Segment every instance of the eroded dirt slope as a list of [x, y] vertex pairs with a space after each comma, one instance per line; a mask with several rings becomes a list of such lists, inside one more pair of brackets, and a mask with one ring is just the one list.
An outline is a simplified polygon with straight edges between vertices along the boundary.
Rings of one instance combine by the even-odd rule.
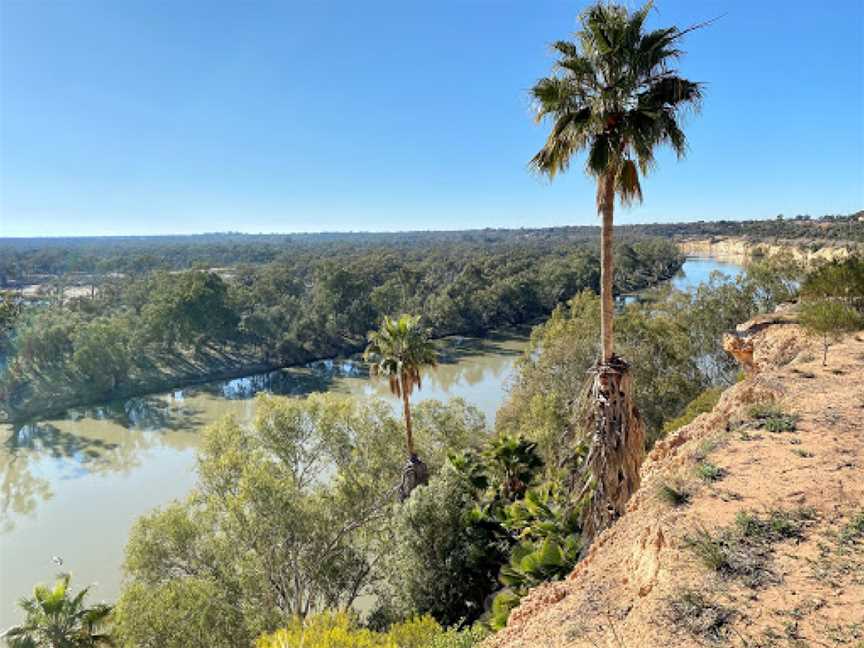
[[659, 444], [642, 467], [643, 481], [625, 516], [598, 538], [587, 557], [566, 580], [535, 589], [512, 614], [508, 627], [487, 641], [487, 648], [595, 647], [634, 648], [669, 646], [864, 646], [864, 332], [849, 336], [829, 350], [828, 367], [822, 367], [818, 342], [806, 338], [795, 323], [769, 325], [753, 336], [756, 373], [725, 392], [717, 407]]

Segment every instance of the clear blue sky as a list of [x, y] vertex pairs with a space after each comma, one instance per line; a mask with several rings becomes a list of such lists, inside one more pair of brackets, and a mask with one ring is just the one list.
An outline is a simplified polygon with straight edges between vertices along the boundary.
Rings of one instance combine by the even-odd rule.
[[[446, 0], [435, 2], [205, 2], [0, 0], [0, 236], [186, 233], [209, 231], [282, 231], [441, 229], [595, 223], [593, 186], [578, 166], [551, 185], [527, 173], [526, 164], [545, 136], [531, 119], [526, 90], [551, 67], [548, 43], [572, 33], [582, 2]], [[864, 5], [862, 0], [815, 2], [780, 0], [658, 0], [651, 24], [684, 26], [725, 13], [718, 23], [688, 36], [682, 72], [708, 84], [702, 115], [688, 119], [691, 153], [683, 163], [663, 154], [658, 168], [644, 183], [645, 205], [618, 212], [622, 223], [850, 212], [864, 207]]]

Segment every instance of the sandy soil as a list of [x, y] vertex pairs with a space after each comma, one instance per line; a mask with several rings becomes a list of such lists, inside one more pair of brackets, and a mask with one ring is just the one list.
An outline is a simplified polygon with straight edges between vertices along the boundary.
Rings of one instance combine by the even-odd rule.
[[[766, 327], [753, 336], [756, 372], [725, 392], [716, 408], [658, 444], [642, 468], [643, 484], [630, 503], [628, 513], [597, 539], [589, 554], [566, 580], [535, 589], [512, 614], [508, 627], [487, 641], [484, 648], [711, 646], [850, 646], [864, 648], [864, 332], [848, 337], [830, 348], [827, 367], [822, 367], [818, 341], [807, 339], [796, 324], [783, 323]], [[747, 512], [767, 521], [773, 510], [776, 519], [793, 520], [794, 528], [787, 536], [767, 538], [754, 531], [751, 540], [741, 541], [743, 525], [735, 517]], [[702, 560], [692, 542], [701, 538], [754, 568], [751, 573], [712, 567]], [[754, 414], [753, 404], [772, 403], [778, 410], [797, 417], [793, 430], [770, 432]], [[689, 501], [677, 505], [660, 495], [664, 485], [689, 494]], [[698, 471], [707, 462], [720, 469], [717, 480], [707, 479]]]

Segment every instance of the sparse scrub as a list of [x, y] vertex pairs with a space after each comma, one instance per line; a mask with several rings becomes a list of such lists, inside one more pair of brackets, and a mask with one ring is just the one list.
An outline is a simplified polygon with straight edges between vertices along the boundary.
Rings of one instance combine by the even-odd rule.
[[751, 407], [748, 413], [755, 422], [757, 426], [765, 429], [770, 432], [776, 433], [792, 431], [796, 430], [796, 424], [798, 419], [797, 415], [786, 413], [778, 406], [774, 404], [758, 404]]
[[665, 482], [660, 485], [658, 489], [658, 495], [660, 499], [671, 505], [676, 507], [685, 505], [689, 503], [691, 498], [691, 494], [686, 484], [683, 480], [677, 479], [669, 482]]
[[757, 588], [768, 583], [776, 581], [776, 577], [768, 567], [770, 560], [770, 548], [760, 543], [750, 541], [735, 530], [727, 529], [721, 530], [715, 537], [703, 529], [698, 531], [695, 535], [687, 538], [687, 545], [708, 569], [728, 578], [741, 578], [750, 588]]
[[771, 432], [777, 433], [781, 432], [792, 431], [796, 430], [796, 418], [792, 416], [784, 415], [778, 417], [767, 419], [764, 424], [765, 429]]
[[756, 434], [752, 434], [746, 429], [743, 428], [739, 430], [739, 439], [743, 441], [748, 441], [761, 439], [763, 435]]
[[746, 512], [739, 513], [732, 527], [719, 530], [715, 535], [702, 528], [686, 538], [686, 544], [709, 569], [729, 578], [741, 578], [749, 587], [756, 588], [770, 582], [776, 582], [777, 578], [770, 566], [774, 545], [782, 541], [802, 539], [807, 526], [815, 517], [815, 512], [809, 508], [801, 508], [788, 511], [776, 510], [762, 516]]
[[695, 637], [715, 643], [720, 643], [726, 640], [728, 632], [728, 627], [734, 618], [735, 611], [710, 599], [702, 593], [691, 589], [683, 589], [667, 600], [667, 619], [676, 626], [684, 629]]
[[845, 544], [852, 544], [860, 541], [864, 541], [864, 510], [860, 510], [844, 528], [840, 535], [840, 541]]
[[718, 481], [725, 475], [725, 470], [706, 460], [698, 462], [696, 470], [698, 477], [706, 483], [710, 483]]
[[707, 568], [713, 571], [721, 572], [730, 570], [731, 565], [728, 557], [727, 544], [722, 537], [713, 537], [707, 530], [701, 529], [691, 536], [688, 536], [685, 540], [685, 545], [691, 549], [700, 559]]
[[695, 459], [698, 461], [704, 461], [710, 453], [714, 451], [720, 444], [717, 439], [707, 439], [702, 441], [694, 454]]
[[736, 516], [736, 526], [744, 537], [754, 539], [762, 543], [774, 543], [789, 539], [802, 539], [805, 527], [815, 519], [815, 512], [812, 508], [802, 507], [791, 511], [777, 510], [772, 511], [765, 517], [760, 517], [753, 513], [741, 512]]
[[752, 405], [748, 410], [748, 415], [751, 419], [758, 420], [781, 414], [782, 414], [782, 410], [775, 403], [767, 402], [763, 402]]

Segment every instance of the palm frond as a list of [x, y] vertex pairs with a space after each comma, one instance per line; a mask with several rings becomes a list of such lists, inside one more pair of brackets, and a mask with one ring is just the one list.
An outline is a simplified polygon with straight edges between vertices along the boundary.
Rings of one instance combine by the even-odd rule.
[[578, 47], [573, 43], [569, 41], [560, 40], [555, 42], [551, 45], [551, 49], [568, 58], [574, 58], [578, 56]]
[[642, 202], [643, 197], [641, 187], [639, 180], [639, 173], [633, 160], [628, 159], [624, 161], [618, 170], [616, 177], [616, 191], [624, 205], [631, 205], [635, 202]]
[[637, 102], [640, 107], [659, 109], [665, 107], [677, 108], [685, 103], [697, 108], [702, 97], [702, 84], [690, 81], [674, 75], [665, 75], [651, 81], [647, 89], [637, 95]]
[[595, 137], [591, 143], [587, 163], [587, 169], [589, 174], [596, 176], [600, 176], [604, 174], [608, 171], [610, 159], [612, 155], [609, 138], [606, 134], [600, 134]]

